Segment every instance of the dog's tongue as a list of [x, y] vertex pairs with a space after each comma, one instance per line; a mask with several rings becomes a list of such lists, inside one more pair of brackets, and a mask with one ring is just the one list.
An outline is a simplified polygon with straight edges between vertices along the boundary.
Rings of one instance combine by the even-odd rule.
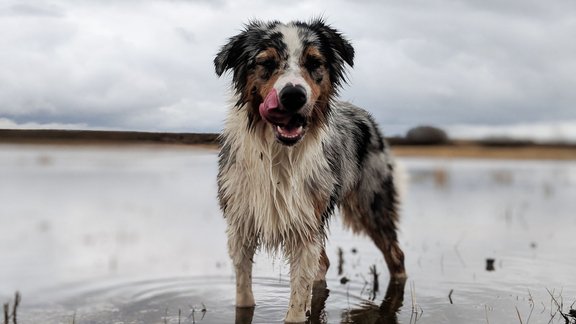
[[278, 95], [275, 89], [272, 89], [268, 94], [264, 100], [260, 105], [259, 108], [260, 114], [266, 114], [266, 112], [270, 109], [275, 109], [279, 107]]
[[291, 118], [291, 114], [280, 108], [279, 100], [278, 95], [275, 89], [272, 89], [268, 94], [264, 100], [259, 107], [259, 112], [261, 116], [267, 121], [274, 124], [281, 125], [285, 125], [289, 123]]

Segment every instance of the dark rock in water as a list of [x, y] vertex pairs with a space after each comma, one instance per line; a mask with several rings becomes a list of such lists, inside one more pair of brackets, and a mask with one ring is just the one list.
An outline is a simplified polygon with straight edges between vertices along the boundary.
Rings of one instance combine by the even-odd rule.
[[495, 269], [494, 265], [495, 261], [495, 259], [491, 258], [487, 258], [486, 261], [486, 270], [489, 271], [494, 271]]
[[407, 133], [406, 138], [411, 144], [425, 145], [429, 145], [444, 144], [448, 143], [448, 136], [445, 131], [439, 128], [431, 126], [419, 126], [409, 130]]

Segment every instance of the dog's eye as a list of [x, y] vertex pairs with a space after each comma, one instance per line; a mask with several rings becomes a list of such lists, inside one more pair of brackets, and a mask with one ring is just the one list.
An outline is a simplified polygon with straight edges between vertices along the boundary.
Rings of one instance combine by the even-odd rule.
[[273, 70], [277, 68], [277, 64], [275, 60], [271, 59], [267, 59], [265, 60], [259, 61], [258, 60], [257, 65], [261, 66], [267, 70]]
[[313, 71], [317, 70], [321, 65], [322, 67], [322, 62], [318, 58], [310, 57], [306, 60], [305, 66], [309, 71]]

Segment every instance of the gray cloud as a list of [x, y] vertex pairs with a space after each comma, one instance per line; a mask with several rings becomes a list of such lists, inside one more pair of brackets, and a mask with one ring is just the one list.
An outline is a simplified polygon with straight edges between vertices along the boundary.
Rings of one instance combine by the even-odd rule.
[[[395, 120], [402, 123], [433, 122], [445, 124], [458, 123], [509, 123], [520, 120], [527, 121], [549, 121], [561, 118], [576, 118], [575, 113], [569, 108], [576, 100], [576, 96], [571, 90], [576, 79], [569, 71], [576, 71], [572, 57], [576, 53], [576, 49], [569, 39], [574, 37], [576, 29], [567, 28], [573, 20], [562, 11], [528, 8], [532, 3], [522, 4], [514, 11], [510, 2], [503, 11], [494, 4], [483, 7], [473, 2], [442, 2], [446, 6], [436, 7], [429, 5], [422, 10], [413, 12], [414, 7], [397, 5], [381, 24], [367, 27], [357, 45], [359, 56], [359, 65], [355, 74], [370, 75], [366, 78], [354, 78], [354, 85], [366, 90], [356, 98], [368, 104], [385, 108], [374, 113], [382, 120]], [[350, 95], [358, 95], [357, 91], [351, 90]], [[470, 7], [470, 3], [475, 4], [473, 11]], [[529, 13], [542, 15], [525, 16]], [[374, 69], [374, 63], [381, 65]]]
[[132, 1], [37, 1], [11, 2], [0, 9], [0, 119], [11, 120], [3, 125], [33, 124], [82, 125], [105, 128], [194, 131], [220, 129], [228, 104], [226, 95], [229, 79], [216, 79], [211, 61], [219, 47], [251, 18], [288, 20], [309, 18], [321, 14], [353, 41], [357, 54], [355, 68], [350, 73], [351, 84], [341, 92], [343, 98], [370, 109], [380, 123], [395, 132], [424, 122], [448, 127], [540, 123], [552, 125], [556, 122], [576, 119], [576, 91], [576, 49], [575, 2], [568, 0], [560, 0], [552, 2], [499, 0], [481, 1], [313, 1], [284, 4], [261, 1], [167, 1], [156, 0]]
[[0, 9], [0, 16], [8, 16], [37, 17], [60, 18], [64, 16], [64, 12], [61, 7], [52, 4], [40, 3], [34, 3], [20, 2], [5, 7]]

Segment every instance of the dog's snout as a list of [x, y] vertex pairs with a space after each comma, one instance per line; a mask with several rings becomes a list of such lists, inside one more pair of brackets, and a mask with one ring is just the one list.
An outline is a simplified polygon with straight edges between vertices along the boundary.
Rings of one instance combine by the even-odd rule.
[[279, 96], [280, 102], [285, 109], [291, 111], [297, 111], [304, 106], [307, 100], [307, 94], [305, 89], [300, 85], [293, 85], [289, 83], [280, 91]]

